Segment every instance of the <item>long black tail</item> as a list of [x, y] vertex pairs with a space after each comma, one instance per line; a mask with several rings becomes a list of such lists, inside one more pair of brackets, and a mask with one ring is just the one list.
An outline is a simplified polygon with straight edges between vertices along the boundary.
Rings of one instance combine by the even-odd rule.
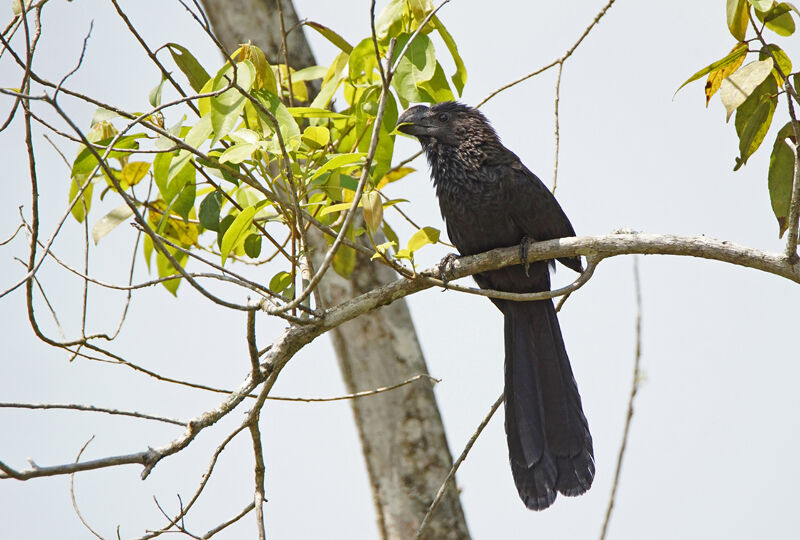
[[547, 508], [554, 502], [557, 492], [570, 496], [582, 494], [590, 488], [595, 472], [592, 441], [562, 337], [556, 313], [552, 302], [548, 300], [531, 302], [505, 302], [501, 309], [505, 315], [505, 422], [512, 473], [520, 496], [528, 508], [538, 510]]

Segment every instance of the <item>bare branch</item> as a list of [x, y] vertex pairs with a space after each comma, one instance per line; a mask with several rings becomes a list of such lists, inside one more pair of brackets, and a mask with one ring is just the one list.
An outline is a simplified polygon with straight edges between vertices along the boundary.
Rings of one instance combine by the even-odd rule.
[[[94, 535], [94, 536], [100, 540], [104, 540], [104, 538], [92, 528], [80, 512], [75, 495], [74, 488], [74, 473], [70, 475], [70, 481], [69, 488], [71, 500], [73, 508], [79, 519], [86, 529]], [[76, 458], [75, 463], [79, 461], [82, 454], [95, 437], [93, 435], [83, 446], [80, 450]]]

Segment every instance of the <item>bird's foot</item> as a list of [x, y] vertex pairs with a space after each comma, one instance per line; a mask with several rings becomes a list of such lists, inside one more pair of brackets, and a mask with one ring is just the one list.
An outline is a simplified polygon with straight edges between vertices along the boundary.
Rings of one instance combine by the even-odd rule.
[[449, 280], [448, 275], [451, 276], [454, 274], [454, 263], [460, 257], [455, 253], [450, 253], [442, 259], [438, 265], [439, 275], [445, 289], [447, 288], [447, 284]]
[[520, 242], [519, 251], [521, 263], [523, 266], [525, 273], [525, 275], [529, 277], [530, 262], [528, 261], [529, 243], [532, 239], [527, 236], [523, 236]]

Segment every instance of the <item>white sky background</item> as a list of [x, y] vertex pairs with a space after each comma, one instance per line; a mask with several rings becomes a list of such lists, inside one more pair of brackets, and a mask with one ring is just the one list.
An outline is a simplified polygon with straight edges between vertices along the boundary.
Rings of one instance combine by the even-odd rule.
[[[652, 256], [639, 260], [643, 287], [643, 369], [647, 379], [640, 388], [610, 538], [790, 538], [797, 533], [800, 468], [794, 454], [800, 443], [796, 314], [800, 287], [752, 270], [696, 259]], [[604, 234], [623, 226], [650, 233], [702, 234], [772, 251], [782, 250], [766, 187], [768, 157], [776, 128], [743, 170], [732, 173], [738, 142], [717, 98], [704, 108], [703, 81], [688, 86], [673, 100], [673, 92], [693, 71], [725, 55], [734, 42], [725, 28], [723, 1], [654, 3], [619, 0], [565, 66], [561, 92], [561, 146], [558, 197], [579, 234]], [[576, 499], [560, 497], [550, 510], [530, 513], [519, 500], [510, 475], [501, 411], [493, 419], [457, 475], [467, 519], [474, 538], [594, 538], [599, 532], [609, 495], [626, 408], [633, 360], [635, 307], [630, 257], [604, 260], [592, 281], [568, 301], [559, 317], [594, 439], [598, 475], [589, 493]], [[371, 539], [377, 536], [367, 478], [348, 403], [284, 404], [269, 402], [261, 415], [267, 468], [267, 525], [269, 538]], [[37, 341], [28, 325], [22, 288], [0, 302], [2, 354], [0, 401], [85, 403], [188, 418], [216, 405], [220, 397], [156, 382], [121, 368], [76, 360]], [[458, 454], [502, 388], [502, 318], [486, 299], [430, 289], [409, 299], [431, 374], [444, 380], [435, 388], [453, 453]], [[470, 75], [462, 101], [474, 105], [495, 88], [553, 61], [574, 42], [602, 5], [601, 1], [502, 3], [454, 0], [439, 13], [458, 44]], [[183, 283], [176, 301], [161, 286], [136, 293], [126, 326], [112, 350], [164, 374], [220, 386], [235, 387], [248, 371], [243, 315], [218, 309]], [[54, 82], [75, 65], [90, 19], [95, 25], [84, 64], [68, 86], [131, 110], [142, 110], [159, 75], [107, 3], [55, 0], [47, 7], [37, 69]], [[187, 500], [197, 485], [213, 447], [243, 417], [239, 413], [204, 433], [184, 453], [163, 460], [144, 483], [139, 465], [86, 473], [76, 477], [76, 493], [83, 514], [101, 534], [112, 538], [119, 523], [123, 539], [165, 523], [151, 499], [154, 494], [169, 513], [177, 510], [176, 490]], [[83, 457], [89, 459], [162, 445], [182, 429], [139, 420], [84, 413], [0, 410], [0, 460], [21, 469], [29, 456], [41, 465], [70, 462], [90, 435], [96, 435]], [[549, 185], [553, 162], [554, 69], [494, 98], [483, 108], [507, 146]], [[67, 477], [0, 483], [1, 538], [88, 538], [70, 505]], [[252, 499], [252, 453], [247, 436], [230, 443], [187, 526], [199, 534], [236, 513]], [[153, 49], [171, 40], [187, 46], [211, 72], [222, 62], [177, 2], [127, 2], [122, 4]], [[330, 342], [323, 336], [291, 361], [275, 390], [275, 395], [328, 396], [344, 393]], [[19, 204], [31, 215], [27, 165], [19, 120], [0, 137], [5, 192], [0, 200], [0, 236], [6, 237], [17, 227]], [[369, 2], [296, 0], [300, 15], [334, 28], [353, 44], [369, 34]], [[37, 138], [43, 237], [49, 237], [67, 199], [68, 169], [41, 137]], [[100, 279], [124, 283], [134, 232], [123, 225], [92, 251], [92, 269]], [[70, 336], [79, 329], [80, 284], [50, 263], [39, 274]], [[443, 228], [424, 161], [417, 161], [419, 172], [392, 186], [392, 194], [413, 200], [406, 208], [420, 223]], [[91, 291], [90, 331], [114, 330], [120, 313], [123, 295]], [[26, 242], [21, 237], [0, 250], [1, 289], [24, 273], [13, 257], [27, 258]], [[79, 265], [81, 229], [71, 218], [53, 250]], [[336, 51], [314, 32], [307, 32], [320, 64], [329, 63]], [[254, 537], [253, 516], [248, 516], [220, 538]], [[17, 86], [19, 73], [5, 56], [0, 63], [0, 85]], [[281, 329], [281, 322], [260, 320], [259, 343], [263, 346]], [[88, 127], [93, 108], [71, 103], [68, 109], [80, 126]], [[111, 197], [91, 209], [90, 225], [120, 202]], [[447, 252], [443, 247], [422, 250], [421, 266], [431, 265]], [[418, 150], [413, 141], [398, 138], [398, 159]], [[59, 336], [40, 302], [38, 316], [49, 335]], [[796, 38], [776, 40], [800, 63]], [[779, 127], [787, 119], [782, 99], [774, 123]], [[574, 276], [561, 266], [556, 279], [562, 282]], [[74, 145], [62, 143], [68, 157], [74, 157]], [[136, 281], [148, 278], [140, 264]]]

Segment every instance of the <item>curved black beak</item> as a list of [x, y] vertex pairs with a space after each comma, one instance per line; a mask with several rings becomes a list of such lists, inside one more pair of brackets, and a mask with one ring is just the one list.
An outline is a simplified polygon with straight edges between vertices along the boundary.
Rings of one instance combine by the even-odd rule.
[[396, 129], [405, 134], [417, 137], [427, 135], [429, 126], [425, 124], [424, 119], [425, 115], [428, 111], [429, 107], [422, 105], [418, 105], [405, 110], [398, 119]]

